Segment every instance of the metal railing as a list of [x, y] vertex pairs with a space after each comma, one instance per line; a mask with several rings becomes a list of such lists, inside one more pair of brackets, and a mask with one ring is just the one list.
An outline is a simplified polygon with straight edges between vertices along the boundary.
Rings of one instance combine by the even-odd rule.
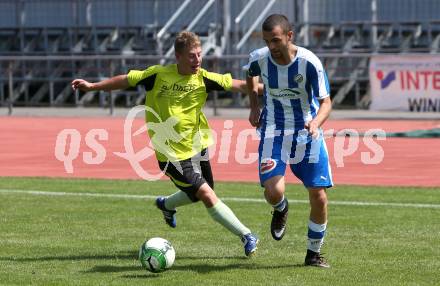
[[[102, 93], [74, 94], [70, 88], [70, 82], [75, 78], [81, 77], [91, 81], [98, 81], [109, 76], [126, 73], [132, 69], [142, 70], [161, 61], [164, 57], [144, 55], [74, 55], [70, 56], [0, 56], [0, 104], [9, 108], [11, 113], [13, 106], [84, 106], [96, 106], [105, 107], [124, 106], [129, 107], [141, 102], [145, 92], [140, 89], [114, 92], [109, 100], [109, 93]], [[337, 94], [337, 90], [344, 87], [346, 91], [344, 95], [339, 94], [339, 101], [340, 106], [348, 105], [360, 108], [360, 103], [368, 88], [368, 68], [369, 54], [318, 54], [331, 77], [330, 82], [333, 94]], [[231, 73], [234, 78], [245, 79], [245, 72], [240, 68], [248, 62], [248, 55], [239, 55], [205, 56], [203, 66], [208, 70], [221, 73]], [[224, 106], [238, 107], [247, 105], [247, 96], [238, 94], [221, 93], [208, 97], [208, 105], [213, 107]], [[166, 60], [172, 61], [175, 59], [170, 57]], [[350, 85], [343, 85], [350, 81]], [[345, 100], [348, 95], [349, 101]]]

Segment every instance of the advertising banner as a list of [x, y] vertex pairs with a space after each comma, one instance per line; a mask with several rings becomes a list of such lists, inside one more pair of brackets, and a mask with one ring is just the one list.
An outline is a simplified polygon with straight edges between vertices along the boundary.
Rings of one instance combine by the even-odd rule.
[[440, 56], [432, 55], [394, 55], [392, 56], [373, 56], [370, 61], [369, 73], [371, 89], [372, 102], [370, 106], [370, 110], [389, 110], [419, 112], [440, 112]]

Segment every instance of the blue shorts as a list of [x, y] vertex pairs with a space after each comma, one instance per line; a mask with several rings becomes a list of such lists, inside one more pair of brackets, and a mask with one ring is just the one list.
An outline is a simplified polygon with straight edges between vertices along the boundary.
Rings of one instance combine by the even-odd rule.
[[304, 132], [294, 133], [294, 134], [261, 138], [259, 146], [259, 170], [260, 184], [264, 187], [264, 182], [270, 178], [278, 175], [285, 176], [286, 164], [289, 164], [294, 175], [301, 180], [306, 188], [315, 187], [323, 187], [328, 188], [333, 186], [331, 168], [329, 164], [328, 153], [325, 142], [323, 138], [322, 132], [317, 139], [312, 138], [304, 129]]

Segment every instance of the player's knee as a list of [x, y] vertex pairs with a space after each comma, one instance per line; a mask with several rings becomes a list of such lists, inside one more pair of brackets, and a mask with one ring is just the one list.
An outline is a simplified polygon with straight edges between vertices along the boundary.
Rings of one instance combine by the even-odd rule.
[[282, 199], [284, 194], [284, 186], [282, 187], [278, 187], [274, 186], [274, 187], [265, 188], [264, 194], [266, 201], [272, 205], [279, 203]]
[[214, 206], [218, 199], [215, 193], [209, 185], [205, 183], [199, 189], [196, 194], [197, 198], [201, 200], [205, 205], [206, 207], [210, 207]]
[[283, 193], [279, 192], [272, 192], [266, 189], [264, 192], [264, 196], [267, 202], [273, 205], [277, 204], [282, 198], [283, 197]]

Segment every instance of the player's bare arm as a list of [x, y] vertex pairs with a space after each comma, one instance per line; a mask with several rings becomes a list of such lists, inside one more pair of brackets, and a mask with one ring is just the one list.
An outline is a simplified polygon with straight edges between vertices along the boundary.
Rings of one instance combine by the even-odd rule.
[[[232, 86], [231, 90], [234, 92], [239, 92], [244, 94], [248, 94], [247, 83], [246, 81], [242, 80], [233, 79], [232, 82]], [[257, 84], [258, 88], [258, 95], [262, 95], [263, 93], [264, 86], [261, 82]]]
[[250, 110], [249, 121], [253, 127], [258, 127], [259, 125], [260, 109], [258, 102], [259, 85], [258, 81], [258, 77], [247, 77], [246, 80], [248, 93], [250, 101]]
[[129, 87], [128, 78], [127, 80], [127, 75], [123, 74], [125, 75], [120, 75], [109, 78], [99, 82], [93, 83], [87, 81], [83, 79], [76, 79], [72, 81], [71, 85], [73, 90], [79, 90], [84, 92], [93, 91], [107, 91], [112, 90], [125, 89]]
[[317, 115], [314, 119], [310, 121], [305, 124], [305, 128], [308, 129], [310, 134], [314, 137], [318, 136], [318, 130], [326, 120], [329, 116], [332, 108], [332, 105], [330, 97], [323, 98], [325, 99], [320, 100], [320, 107], [318, 111]]

